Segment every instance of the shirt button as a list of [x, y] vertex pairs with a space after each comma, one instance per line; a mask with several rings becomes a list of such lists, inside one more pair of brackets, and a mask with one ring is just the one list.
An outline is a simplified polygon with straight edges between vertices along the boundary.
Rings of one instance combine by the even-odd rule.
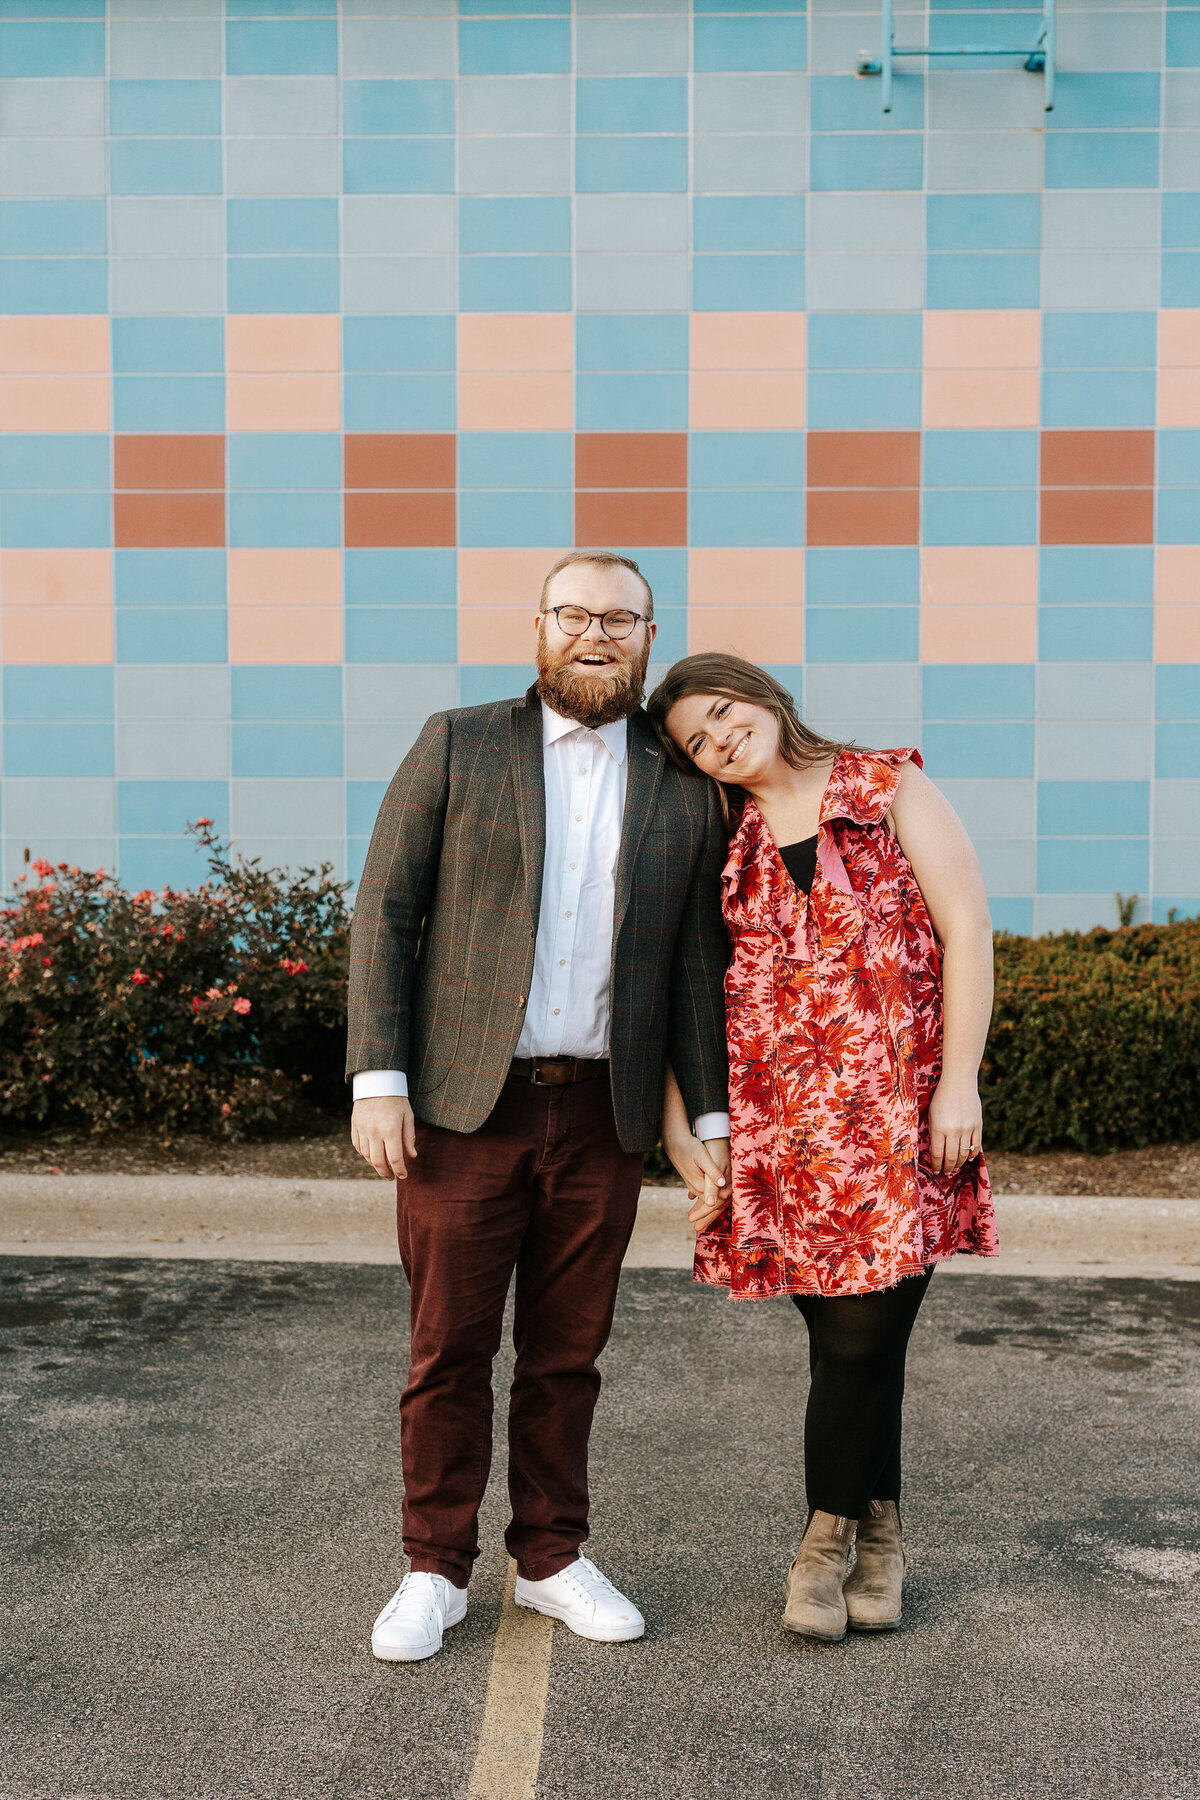
[[560, 967], [566, 967], [566, 958], [560, 959], [559, 964]]
[[577, 863], [573, 862], [569, 864], [569, 868], [573, 871], [577, 869]]
[[554, 1016], [559, 1016], [561, 1009], [555, 1007], [554, 1012]]
[[581, 821], [583, 818], [583, 814], [578, 812], [575, 816], [576, 821]]
[[568, 918], [572, 917], [572, 911], [567, 909], [564, 915], [567, 919]]

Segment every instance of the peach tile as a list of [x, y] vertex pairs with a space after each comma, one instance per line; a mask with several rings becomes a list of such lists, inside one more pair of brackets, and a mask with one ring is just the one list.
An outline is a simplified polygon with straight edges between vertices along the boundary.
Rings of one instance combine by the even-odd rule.
[[778, 607], [740, 606], [692, 606], [688, 610], [688, 654], [707, 651], [729, 651], [755, 662], [801, 664], [804, 659], [802, 606]]
[[1153, 430], [1069, 430], [1044, 430], [1041, 435], [1041, 484], [1046, 487], [1089, 487], [1093, 486], [1148, 487], [1153, 485], [1155, 477], [1155, 434]]
[[687, 496], [685, 491], [663, 490], [620, 492], [604, 490], [577, 492], [575, 507], [575, 537], [578, 545], [606, 546], [628, 544], [643, 546], [682, 546], [687, 544]]
[[114, 494], [114, 542], [117, 547], [219, 547], [225, 544], [225, 502], [223, 493], [163, 492], [127, 492]]
[[458, 319], [458, 366], [460, 370], [503, 372], [545, 371], [570, 371], [573, 367], [573, 317], [565, 313], [538, 314], [459, 314]]
[[452, 433], [347, 433], [344, 439], [344, 482], [347, 489], [454, 489], [456, 477], [456, 436]]
[[1173, 367], [1160, 367], [1157, 380], [1157, 416], [1160, 427], [1200, 427], [1200, 368]]
[[1036, 546], [971, 546], [926, 546], [921, 553], [921, 601], [926, 606], [951, 605], [977, 607], [1036, 605], [1038, 585], [1038, 554]]
[[104, 315], [11, 315], [0, 318], [0, 371], [43, 373], [103, 373], [109, 369], [109, 320]]
[[342, 551], [329, 548], [231, 548], [227, 553], [228, 593], [230, 607], [340, 607], [342, 599]]
[[882, 488], [920, 486], [920, 433], [915, 431], [862, 431], [811, 431], [808, 437], [808, 487], [813, 488]]
[[760, 608], [801, 607], [804, 590], [804, 551], [800, 548], [694, 548], [689, 552], [688, 573], [689, 605], [707, 607], [727, 607], [740, 604]]
[[964, 311], [928, 311], [924, 314], [923, 361], [925, 369], [1037, 369], [1040, 362], [1040, 313], [1035, 310], [972, 310]]
[[1037, 605], [970, 605], [922, 606], [920, 617], [921, 661], [928, 663], [1031, 663], [1037, 660]]
[[114, 469], [113, 482], [115, 490], [221, 490], [225, 484], [225, 442], [223, 434], [117, 434], [114, 438]]
[[1158, 319], [1158, 361], [1160, 367], [1200, 368], [1200, 308], [1161, 309]]
[[[460, 607], [458, 614], [458, 660], [465, 664], [529, 664], [535, 660], [535, 626], [530, 606], [517, 607]], [[514, 681], [514, 693], [521, 684]]]
[[343, 642], [342, 612], [340, 607], [260, 606], [248, 605], [229, 613], [229, 660], [236, 664], [278, 663], [289, 664], [337, 664], [342, 660]]
[[350, 491], [344, 495], [344, 543], [348, 547], [454, 546], [456, 539], [455, 493], [445, 491]]
[[113, 617], [111, 609], [92, 606], [14, 606], [5, 604], [0, 607], [0, 654], [5, 664], [106, 664], [113, 662]]
[[573, 377], [568, 373], [493, 373], [468, 372], [459, 374], [457, 396], [459, 428], [465, 430], [543, 430], [570, 429], [573, 423]]
[[0, 601], [9, 606], [69, 606], [73, 608], [111, 606], [113, 598], [112, 551], [96, 548], [12, 549], [0, 552]]
[[1156, 606], [1154, 623], [1155, 645], [1155, 660], [1164, 663], [1200, 663], [1200, 601], [1189, 605]]
[[1156, 605], [1188, 605], [1200, 602], [1200, 545], [1158, 545], [1155, 552], [1155, 570], [1154, 599]]
[[687, 434], [666, 432], [600, 432], [577, 434], [575, 440], [575, 484], [577, 488], [687, 488]]
[[229, 371], [249, 373], [284, 373], [338, 371], [340, 367], [340, 321], [338, 315], [229, 315], [226, 321], [226, 364]]
[[226, 380], [226, 427], [231, 431], [301, 430], [305, 431], [338, 430], [341, 424], [340, 377], [336, 374], [318, 373], [252, 374], [231, 373]]
[[815, 546], [847, 546], [877, 544], [917, 544], [919, 540], [919, 492], [915, 489], [881, 489], [870, 490], [815, 490], [808, 493], [806, 517], [806, 542]]
[[546, 574], [566, 551], [547, 548], [529, 549], [519, 548], [473, 549], [463, 548], [458, 551], [458, 594], [460, 606], [471, 608], [519, 608], [528, 616], [537, 609]]
[[1040, 421], [1040, 376], [1037, 370], [1016, 369], [947, 371], [926, 369], [923, 376], [923, 422], [926, 428], [985, 428], [1002, 429], [1037, 428]]
[[1152, 543], [1154, 534], [1154, 493], [1152, 488], [1047, 488], [1042, 491], [1040, 541], [1044, 544], [1078, 545], [1116, 543]]
[[0, 374], [0, 431], [39, 432], [68, 432], [107, 431], [110, 417], [110, 383], [107, 375], [77, 374]]
[[694, 371], [690, 378], [690, 422], [693, 429], [802, 429], [805, 419], [805, 375], [799, 372], [732, 371]]
[[806, 316], [802, 313], [772, 313], [750, 312], [709, 313], [692, 313], [690, 324], [690, 362], [692, 370], [804, 370], [806, 363]]

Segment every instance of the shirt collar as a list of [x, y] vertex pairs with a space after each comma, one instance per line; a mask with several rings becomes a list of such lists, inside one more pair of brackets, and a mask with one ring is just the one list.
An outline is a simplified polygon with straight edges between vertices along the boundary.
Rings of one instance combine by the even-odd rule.
[[599, 738], [618, 765], [626, 760], [628, 741], [628, 719], [621, 719], [606, 725], [593, 728], [581, 726], [578, 722], [559, 715], [542, 700], [543, 746], [548, 747], [573, 733], [586, 731]]

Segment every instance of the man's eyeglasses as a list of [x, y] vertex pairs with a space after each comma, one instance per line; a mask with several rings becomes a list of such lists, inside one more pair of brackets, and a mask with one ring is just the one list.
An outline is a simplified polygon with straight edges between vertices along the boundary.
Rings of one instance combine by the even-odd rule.
[[644, 616], [627, 609], [618, 609], [600, 613], [593, 613], [577, 605], [564, 605], [544, 609], [555, 616], [560, 629], [569, 637], [579, 637], [589, 629], [592, 620], [599, 619], [604, 637], [612, 640], [620, 640], [630, 636], [638, 623], [645, 622]]

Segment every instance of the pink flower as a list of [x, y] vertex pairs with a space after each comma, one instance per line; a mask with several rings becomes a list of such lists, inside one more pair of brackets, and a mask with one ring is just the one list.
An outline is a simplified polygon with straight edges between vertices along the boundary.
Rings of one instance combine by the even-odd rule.
[[40, 857], [33, 860], [32, 867], [33, 871], [40, 877], [44, 877], [48, 876], [54, 872], [54, 864], [45, 859]]
[[243, 1015], [247, 1014], [251, 1009], [251, 1004], [250, 1000], [244, 997], [239, 997], [233, 1002], [233, 1012]]
[[232, 1106], [227, 1102], [222, 1104], [221, 1109], [222, 1116], [229, 1116], [232, 1111]]
[[49, 956], [45, 956], [42, 960], [44, 968], [52, 966], [52, 960]]
[[147, 983], [149, 978], [138, 966], [133, 972], [131, 978], [131, 982], [136, 985], [142, 985]]
[[195, 821], [197, 828], [209, 827], [213, 824], [213, 820], [208, 817], [202, 817]]
[[199, 995], [193, 995], [191, 1004], [193, 1012], [198, 1013], [202, 1008], [204, 1003]]
[[293, 977], [304, 972], [308, 972], [308, 964], [302, 960], [292, 960], [284, 957], [281, 962], [281, 966], [289, 976]]

